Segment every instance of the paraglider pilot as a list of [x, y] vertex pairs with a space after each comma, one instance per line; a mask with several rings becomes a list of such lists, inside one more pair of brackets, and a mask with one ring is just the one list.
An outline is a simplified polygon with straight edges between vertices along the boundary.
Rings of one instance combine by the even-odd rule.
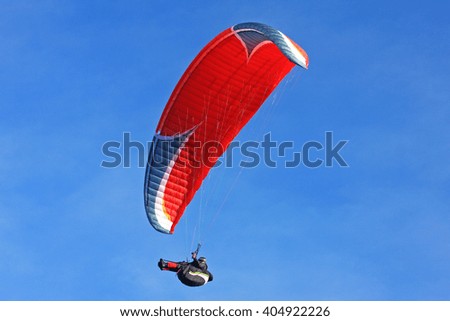
[[162, 270], [176, 272], [179, 280], [184, 284], [191, 287], [200, 286], [212, 281], [214, 276], [208, 271], [208, 266], [206, 263], [206, 257], [201, 257], [197, 259], [197, 251], [192, 253], [192, 257], [193, 261], [189, 262], [184, 261], [180, 262], [167, 261], [162, 259], [160, 259], [158, 263], [158, 267]]

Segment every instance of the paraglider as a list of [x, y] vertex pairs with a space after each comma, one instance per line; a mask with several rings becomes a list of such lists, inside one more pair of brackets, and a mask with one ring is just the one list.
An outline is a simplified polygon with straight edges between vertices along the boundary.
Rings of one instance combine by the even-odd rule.
[[[309, 61], [305, 51], [281, 32], [269, 26], [259, 23], [241, 23], [225, 30], [208, 43], [195, 58], [182, 76], [170, 97], [158, 123], [149, 154], [145, 177], [144, 195], [146, 212], [151, 225], [159, 232], [171, 234], [208, 173], [231, 142], [257, 111], [266, 99], [296, 64], [306, 69]], [[202, 148], [206, 144], [215, 148]]]
[[198, 252], [200, 247], [200, 243], [195, 251], [191, 253], [193, 261], [191, 262], [181, 261], [183, 262], [176, 262], [160, 259], [158, 263], [158, 267], [162, 270], [176, 272], [178, 279], [184, 284], [192, 287], [201, 286], [209, 282], [213, 281], [213, 277], [212, 273], [208, 270], [208, 266], [206, 262], [206, 258], [204, 257], [197, 258]]

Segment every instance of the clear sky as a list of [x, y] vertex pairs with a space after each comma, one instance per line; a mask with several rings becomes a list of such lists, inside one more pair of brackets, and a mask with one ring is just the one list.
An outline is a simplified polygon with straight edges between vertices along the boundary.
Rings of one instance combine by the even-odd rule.
[[[450, 128], [450, 26], [448, 1], [250, 1], [0, 1], [0, 300], [450, 300]], [[349, 166], [284, 168], [283, 157], [274, 157], [280, 166], [273, 168], [263, 165], [250, 169], [216, 167], [187, 210], [173, 237], [158, 233], [148, 224], [143, 205], [143, 184], [145, 169], [139, 165], [137, 148], [132, 151], [129, 167], [102, 168], [104, 142], [122, 141], [123, 133], [130, 133], [132, 140], [143, 144], [151, 140], [160, 115], [176, 83], [192, 59], [218, 33], [236, 23], [258, 21], [281, 30], [305, 49], [310, 58], [310, 70], [294, 69], [237, 139], [261, 141], [267, 131], [277, 141], [293, 141], [298, 152], [306, 141], [324, 142], [325, 132], [331, 131], [335, 140], [349, 140], [340, 153]], [[199, 238], [204, 243], [200, 253], [206, 257], [216, 280], [200, 288], [188, 288], [180, 284], [173, 273], [159, 271], [156, 264], [160, 257], [177, 260], [186, 259]]]

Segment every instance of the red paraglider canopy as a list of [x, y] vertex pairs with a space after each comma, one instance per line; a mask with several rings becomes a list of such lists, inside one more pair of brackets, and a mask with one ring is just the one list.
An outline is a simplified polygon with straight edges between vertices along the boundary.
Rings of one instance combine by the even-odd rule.
[[175, 227], [203, 180], [233, 139], [251, 118], [288, 72], [297, 64], [307, 69], [308, 59], [306, 52], [279, 31], [260, 23], [244, 23], [232, 27], [222, 32], [203, 48], [184, 73], [174, 90], [163, 112], [157, 127], [147, 166], [145, 184], [145, 203], [147, 214], [152, 225], [159, 231], [166, 233], [173, 233]]

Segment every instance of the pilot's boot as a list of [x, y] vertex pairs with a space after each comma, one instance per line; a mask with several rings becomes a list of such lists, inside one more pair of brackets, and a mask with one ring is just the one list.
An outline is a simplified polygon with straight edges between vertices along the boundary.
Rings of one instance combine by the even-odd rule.
[[158, 263], [158, 268], [159, 266], [160, 270], [163, 270], [168, 268], [168, 266], [167, 262], [166, 262], [161, 258]]

